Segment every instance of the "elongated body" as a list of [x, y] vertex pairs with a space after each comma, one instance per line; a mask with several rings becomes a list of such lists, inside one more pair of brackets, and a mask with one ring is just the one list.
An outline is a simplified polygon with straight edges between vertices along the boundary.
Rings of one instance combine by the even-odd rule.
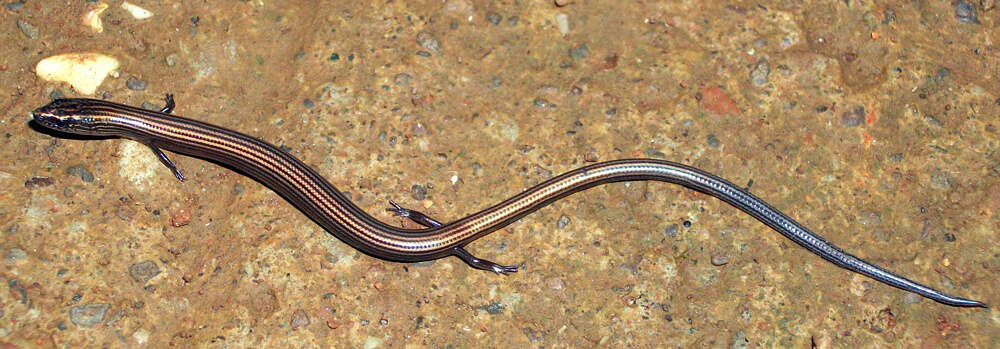
[[562, 197], [604, 183], [624, 181], [652, 180], [676, 183], [718, 198], [744, 211], [803, 247], [836, 265], [862, 274], [889, 285], [918, 294], [947, 305], [969, 307], [986, 307], [980, 302], [948, 295], [895, 274], [842, 251], [760, 199], [723, 179], [701, 170], [673, 162], [649, 159], [631, 159], [602, 162], [566, 172], [495, 205], [450, 223], [442, 224], [418, 212], [396, 206], [394, 211], [428, 227], [423, 229], [405, 229], [385, 224], [360, 209], [315, 171], [287, 153], [265, 142], [232, 130], [169, 114], [174, 104], [169, 95], [166, 108], [158, 112], [95, 99], [57, 99], [33, 112], [33, 119], [42, 126], [58, 131], [75, 134], [125, 137], [144, 143], [152, 148], [163, 163], [181, 180], [182, 175], [160, 149], [210, 160], [236, 169], [274, 190], [336, 237], [355, 248], [373, 256], [395, 261], [425, 261], [452, 255], [458, 256], [474, 267], [501, 273], [517, 271], [515, 266], [504, 266], [472, 256], [464, 249], [465, 245], [510, 223]]

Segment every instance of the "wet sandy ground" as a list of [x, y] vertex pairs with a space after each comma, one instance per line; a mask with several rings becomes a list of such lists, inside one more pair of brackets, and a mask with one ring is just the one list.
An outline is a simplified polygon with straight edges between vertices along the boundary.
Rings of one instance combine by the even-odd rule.
[[118, 71], [98, 88], [97, 97], [157, 109], [165, 92], [176, 94], [176, 114], [237, 129], [281, 146], [313, 166], [365, 210], [392, 224], [408, 224], [384, 211], [389, 198], [448, 222], [492, 204], [561, 172], [596, 161], [635, 157], [666, 159], [695, 165], [744, 186], [849, 252], [952, 294], [999, 304], [1000, 152], [998, 15], [992, 1], [666, 2], [569, 1], [561, 7], [551, 2], [385, 1], [375, 2], [252, 1], [136, 2], [156, 15], [138, 21], [114, 3], [102, 14], [103, 33], [80, 24], [94, 2], [4, 2], [0, 67], [2, 153], [0, 208], [0, 341], [22, 347], [136, 346], [283, 347], [620, 347], [998, 347], [1000, 318], [995, 310], [949, 308], [834, 267], [721, 201], [674, 185], [642, 182], [606, 185], [564, 199], [470, 245], [476, 255], [521, 266], [521, 273], [503, 277], [471, 269], [455, 258], [412, 264], [390, 263], [361, 254], [332, 237], [266, 187], [222, 167], [189, 157], [173, 156], [190, 180], [180, 184], [143, 145], [127, 140], [87, 141], [52, 137], [28, 126], [28, 112], [54, 97], [79, 95], [69, 85], [39, 80], [33, 66], [44, 57], [66, 52], [101, 52], [122, 61]]

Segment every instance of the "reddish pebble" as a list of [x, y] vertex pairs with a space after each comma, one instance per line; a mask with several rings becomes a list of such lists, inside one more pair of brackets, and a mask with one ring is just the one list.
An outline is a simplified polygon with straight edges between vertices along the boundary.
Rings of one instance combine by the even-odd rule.
[[700, 103], [702, 107], [707, 109], [713, 113], [721, 116], [730, 115], [738, 115], [742, 113], [738, 105], [727, 95], [725, 91], [717, 87], [706, 87], [699, 92], [701, 96]]
[[186, 209], [180, 209], [173, 214], [170, 219], [171, 225], [174, 227], [181, 227], [186, 225], [190, 223], [191, 216], [190, 212]]
[[298, 328], [308, 326], [311, 322], [308, 316], [307, 312], [301, 309], [296, 309], [293, 313], [290, 320], [290, 323], [293, 328]]
[[341, 324], [341, 323], [333, 318], [328, 318], [326, 322], [327, 326], [331, 329], [334, 329], [338, 328]]

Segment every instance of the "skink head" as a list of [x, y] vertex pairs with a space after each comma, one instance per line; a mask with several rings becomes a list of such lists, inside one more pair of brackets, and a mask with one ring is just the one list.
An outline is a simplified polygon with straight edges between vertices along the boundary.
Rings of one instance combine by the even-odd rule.
[[86, 99], [56, 99], [48, 104], [37, 109], [32, 112], [32, 116], [35, 121], [42, 126], [61, 132], [84, 135], [113, 135], [107, 128], [103, 127], [104, 122], [101, 122], [104, 118], [95, 113], [95, 105], [94, 100]]

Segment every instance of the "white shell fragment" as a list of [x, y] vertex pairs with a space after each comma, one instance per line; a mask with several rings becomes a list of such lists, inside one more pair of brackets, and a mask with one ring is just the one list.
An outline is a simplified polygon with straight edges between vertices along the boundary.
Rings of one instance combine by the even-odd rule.
[[144, 19], [152, 17], [154, 14], [150, 11], [136, 5], [132, 4], [127, 1], [124, 1], [121, 6], [124, 9], [130, 13], [134, 18], [139, 19]]
[[82, 23], [86, 26], [90, 27], [94, 30], [99, 33], [103, 31], [103, 27], [102, 22], [100, 18], [100, 14], [107, 9], [109, 5], [102, 2], [98, 2], [94, 8], [84, 14], [82, 18]]
[[36, 74], [41, 78], [48, 81], [59, 81], [69, 83], [79, 93], [85, 95], [93, 95], [108, 74], [118, 68], [119, 62], [113, 57], [97, 53], [68, 53], [48, 57], [38, 62], [35, 68]]
[[567, 35], [570, 29], [569, 26], [569, 22], [568, 15], [560, 13], [554, 15], [555, 20], [559, 31], [562, 35]]

